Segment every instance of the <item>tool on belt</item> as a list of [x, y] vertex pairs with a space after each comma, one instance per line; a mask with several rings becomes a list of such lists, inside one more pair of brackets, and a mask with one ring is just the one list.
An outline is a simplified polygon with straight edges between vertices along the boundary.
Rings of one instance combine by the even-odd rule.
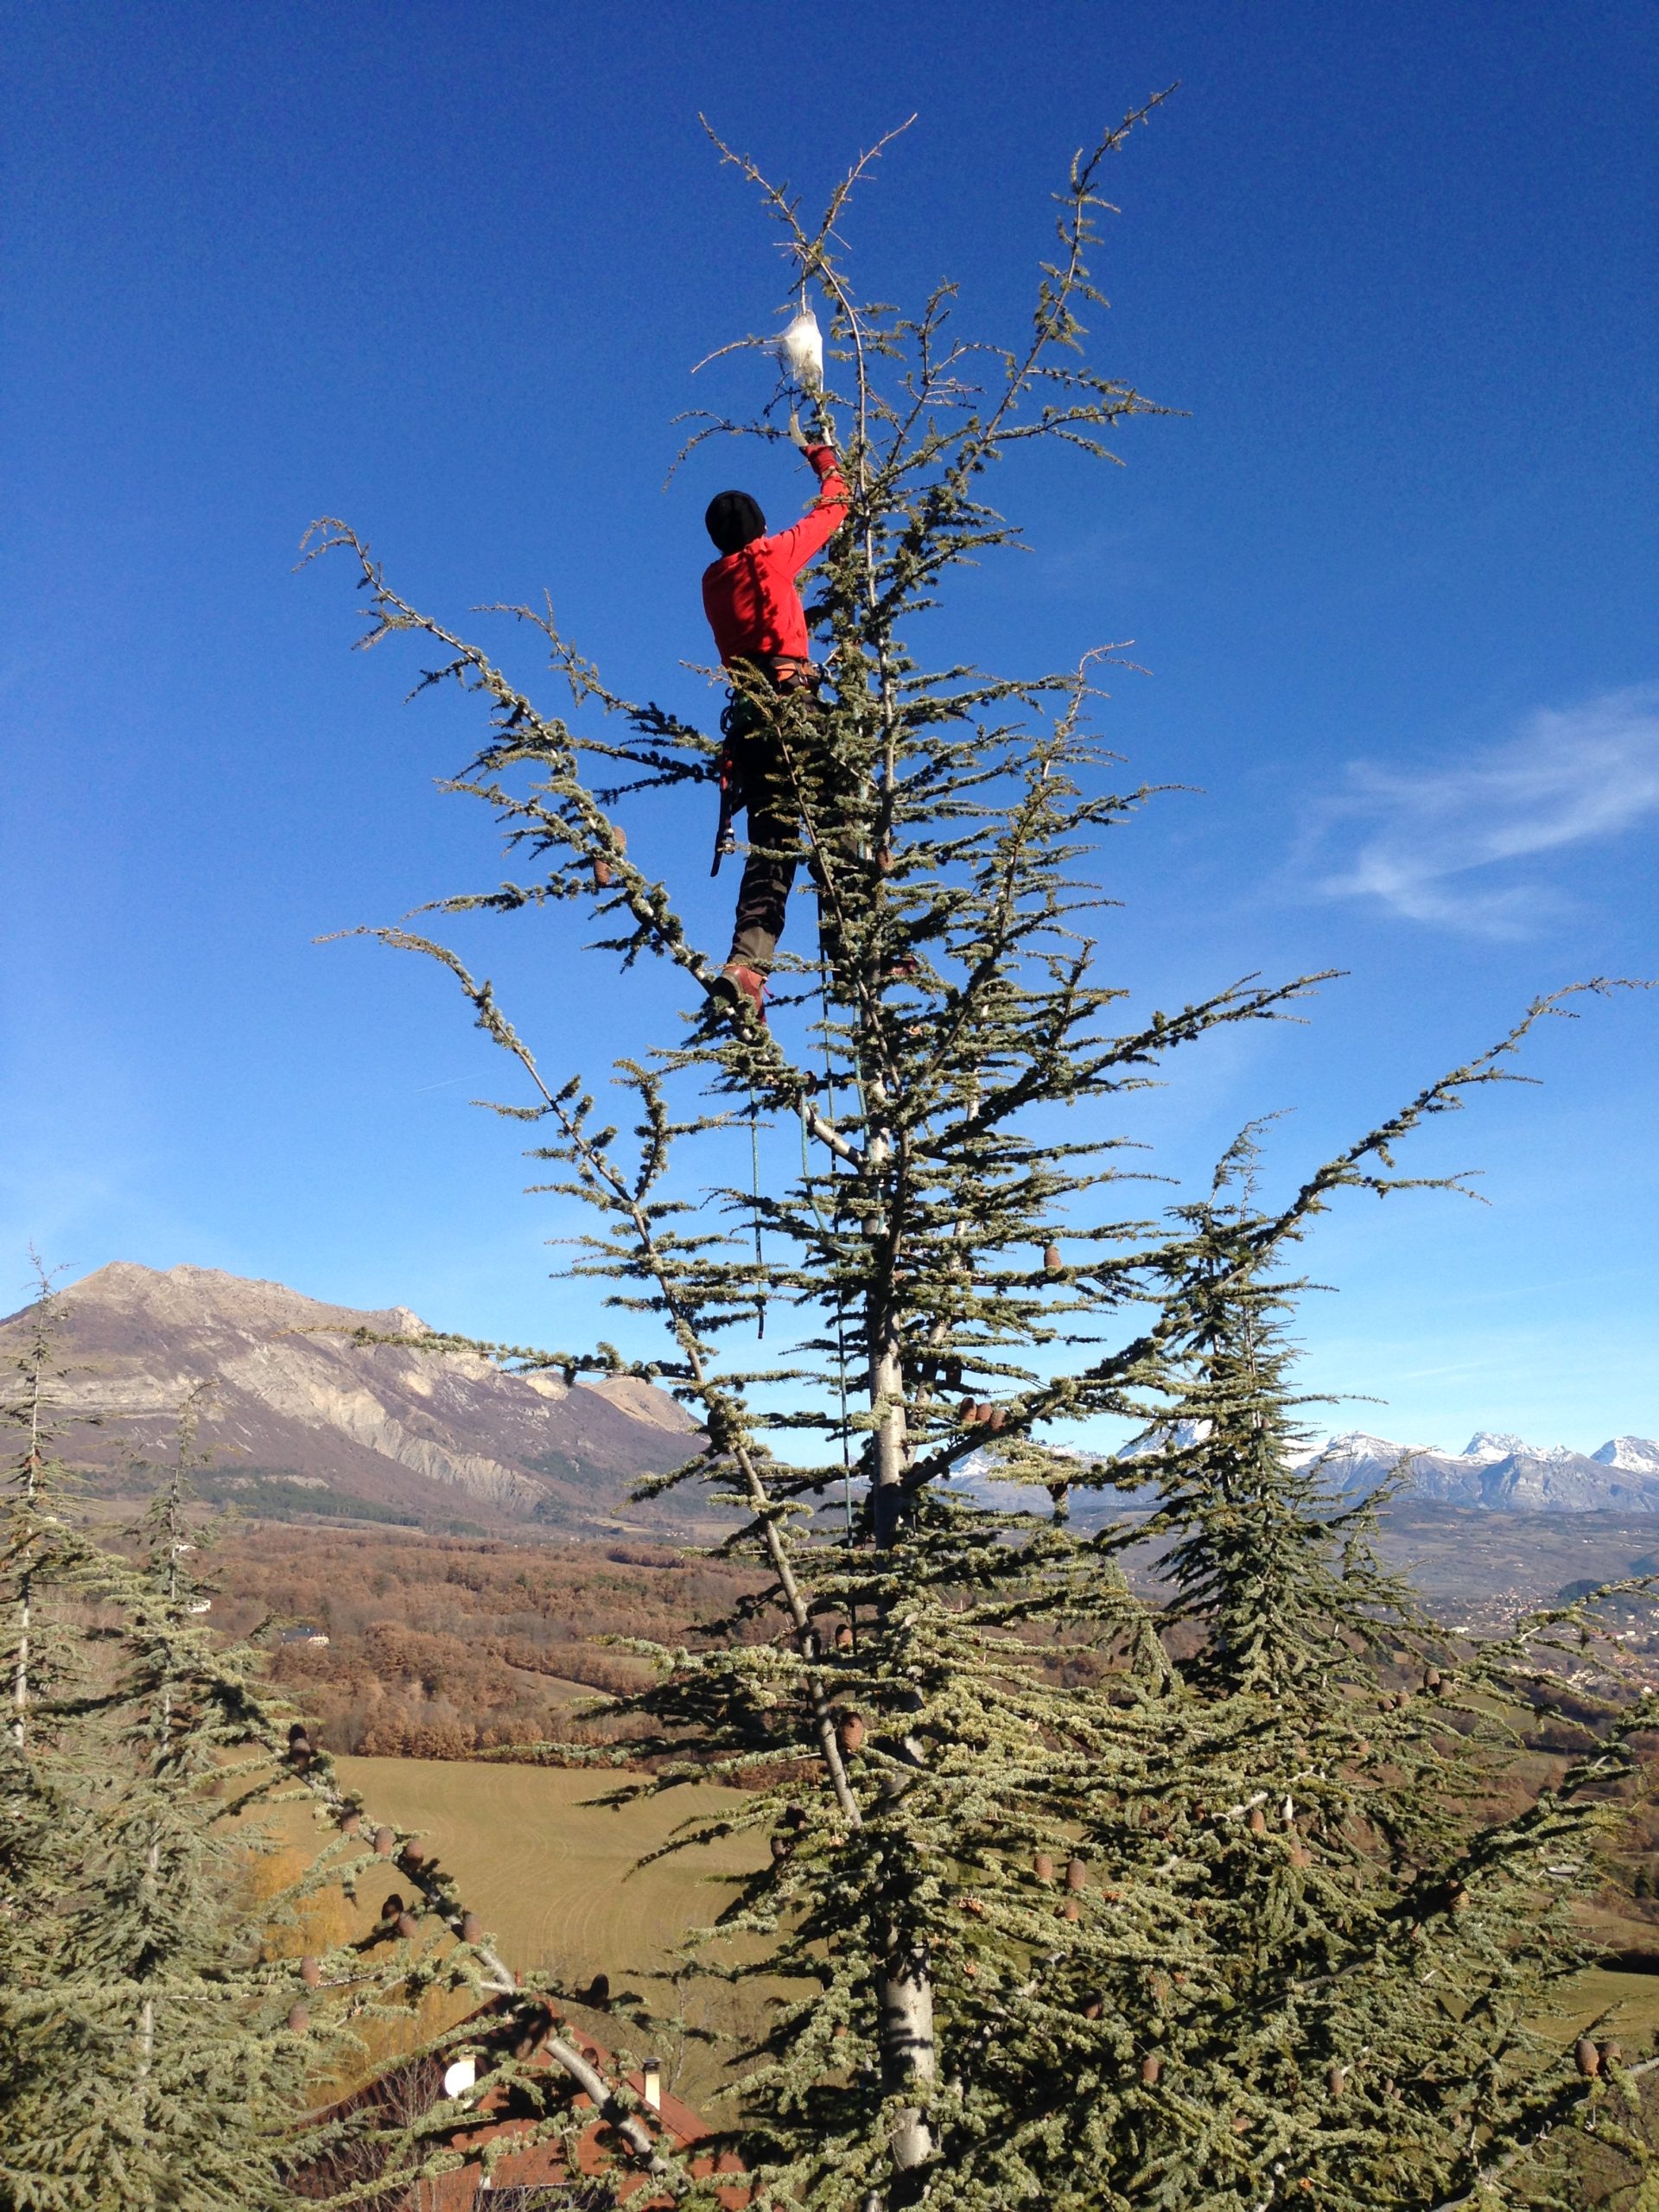
[[[741, 803], [736, 790], [736, 766], [729, 734], [722, 747], [718, 766], [720, 807], [710, 877], [717, 876], [723, 859], [736, 853], [736, 839], [731, 824]], [[722, 714], [722, 728], [727, 717]]]
[[[766, 728], [765, 711], [754, 698], [734, 689], [720, 719], [723, 741], [718, 765], [720, 805], [710, 877], [718, 875], [722, 861], [738, 850], [733, 824], [735, 815], [747, 804], [739, 771], [738, 747]], [[746, 658], [767, 676], [775, 692], [803, 691], [816, 694], [820, 674], [812, 663], [784, 655], [757, 655]]]

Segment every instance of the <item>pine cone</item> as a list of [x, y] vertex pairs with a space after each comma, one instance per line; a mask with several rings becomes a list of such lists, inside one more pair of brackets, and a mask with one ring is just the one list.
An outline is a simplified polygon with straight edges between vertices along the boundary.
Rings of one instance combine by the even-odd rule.
[[[609, 858], [601, 853], [594, 855], [592, 865], [593, 877], [595, 887], [601, 890], [609, 887], [613, 879], [613, 868]], [[627, 845], [626, 833], [619, 826], [614, 826], [614, 834], [619, 851], [626, 854]]]

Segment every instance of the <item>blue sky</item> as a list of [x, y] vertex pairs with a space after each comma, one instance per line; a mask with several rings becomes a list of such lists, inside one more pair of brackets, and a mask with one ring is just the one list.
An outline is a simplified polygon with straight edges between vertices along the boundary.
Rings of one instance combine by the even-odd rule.
[[[963, 321], [994, 336], [1017, 327], [1069, 154], [1156, 87], [1182, 90], [1114, 164], [1096, 359], [1185, 416], [1129, 425], [1118, 470], [1046, 462], [998, 485], [1033, 550], [967, 576], [938, 622], [941, 646], [1001, 669], [1067, 664], [1096, 642], [1135, 640], [1102, 728], [1137, 779], [1184, 785], [1109, 844], [1103, 967], [1149, 1007], [1255, 969], [1345, 969], [1300, 1027], [1218, 1038], [1122, 1118], [1166, 1173], [1193, 1176], [1249, 1116], [1288, 1109], [1269, 1145], [1281, 1179], [1502, 1031], [1532, 995], [1588, 975], [1657, 972], [1651, 836], [1659, 810], [1659, 654], [1653, 627], [1654, 18], [1647, 5], [613, 5], [106, 6], [6, 10], [3, 961], [0, 1249], [22, 1289], [28, 1239], [74, 1275], [115, 1258], [214, 1265], [489, 1334], [574, 1344], [593, 1333], [588, 1294], [548, 1280], [557, 1210], [524, 1196], [514, 1132], [466, 1103], [495, 1080], [487, 1050], [432, 976], [365, 945], [313, 940], [497, 875], [489, 823], [433, 782], [465, 762], [473, 726], [458, 698], [403, 705], [410, 663], [347, 652], [357, 610], [344, 568], [291, 569], [313, 515], [348, 516], [416, 601], [458, 622], [475, 603], [550, 594], [562, 621], [622, 690], [699, 707], [701, 509], [734, 463], [702, 455], [663, 491], [682, 408], [749, 403], [753, 365], [690, 365], [774, 309], [775, 254], [755, 208], [702, 137], [697, 111], [813, 198], [882, 130], [918, 116], [844, 225], [866, 290], [890, 298], [958, 276]], [[1435, 1197], [1344, 1206], [1309, 1247], [1308, 1380], [1385, 1401], [1334, 1418], [1453, 1446], [1480, 1425], [1591, 1447], [1615, 1431], [1656, 1433], [1656, 1001], [1624, 1000], [1552, 1028], [1526, 1058], [1541, 1087], [1497, 1091], [1415, 1150], [1418, 1168], [1482, 1167], [1487, 1207]], [[556, 1072], [670, 1038], [682, 993], [666, 975], [621, 985], [565, 913], [461, 931]], [[630, 834], [713, 943], [724, 918], [702, 795], [635, 809]], [[780, 457], [741, 469], [777, 517], [804, 488]], [[514, 671], [551, 696], [524, 639], [494, 632]]]

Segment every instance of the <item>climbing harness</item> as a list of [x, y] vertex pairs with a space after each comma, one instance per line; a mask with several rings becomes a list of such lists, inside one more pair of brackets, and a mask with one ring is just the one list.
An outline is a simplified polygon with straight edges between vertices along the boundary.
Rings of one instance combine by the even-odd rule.
[[[739, 772], [739, 747], [767, 730], [770, 719], [765, 703], [741, 689], [734, 688], [721, 713], [720, 725], [723, 742], [716, 767], [720, 803], [710, 877], [717, 877], [723, 860], [737, 853], [737, 842], [733, 825], [735, 816], [747, 805]], [[822, 673], [810, 661], [781, 654], [747, 656], [747, 664], [760, 670], [767, 677], [774, 694], [782, 696], [802, 691], [816, 700]]]

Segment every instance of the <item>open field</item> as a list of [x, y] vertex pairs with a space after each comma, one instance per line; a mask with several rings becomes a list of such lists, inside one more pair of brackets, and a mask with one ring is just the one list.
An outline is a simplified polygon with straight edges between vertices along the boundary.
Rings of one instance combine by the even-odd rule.
[[[640, 1976], [661, 1967], [680, 1931], [715, 1916], [723, 1894], [719, 1878], [758, 1863], [762, 1853], [754, 1840], [734, 1838], [629, 1872], [638, 1857], [659, 1845], [694, 1808], [699, 1816], [738, 1802], [735, 1793], [702, 1789], [616, 1810], [592, 1802], [609, 1785], [598, 1773], [448, 1761], [346, 1758], [338, 1762], [342, 1779], [375, 1815], [419, 1830], [495, 1935], [507, 1962], [523, 1971], [551, 1970], [568, 1987], [607, 1974], [614, 1993], [642, 1986]], [[1659, 2031], [1659, 1975], [1592, 1969], [1574, 1985], [1578, 2000], [1559, 2018], [1561, 2033], [1576, 2033], [1606, 2006], [1618, 2005], [1616, 2028], [1630, 2056]], [[694, 2095], [707, 2090], [715, 2072], [693, 2052], [687, 2056], [683, 2081]], [[612, 2040], [618, 2031], [593, 2015], [594, 2031]]]
[[1659, 1975], [1592, 1968], [1580, 1975], [1573, 1985], [1573, 2003], [1554, 2017], [1564, 2036], [1580, 2034], [1605, 2009], [1616, 2008], [1610, 2026], [1624, 2044], [1627, 2060], [1647, 2050], [1659, 2032]]
[[594, 1802], [617, 1778], [601, 1773], [460, 1762], [348, 1758], [338, 1761], [341, 1778], [374, 1815], [417, 1830], [492, 1931], [507, 1963], [525, 1972], [550, 1966], [572, 1983], [604, 1971], [619, 1991], [630, 1974], [660, 1967], [681, 1930], [715, 1916], [727, 1894], [720, 1878], [760, 1863], [765, 1846], [737, 1837], [629, 1872], [638, 1858], [663, 1844], [684, 1819], [713, 1815], [741, 1801], [734, 1793], [699, 1787], [616, 1809]]
[[[361, 1797], [371, 1815], [416, 1830], [491, 1932], [505, 1961], [531, 1980], [542, 1974], [567, 1992], [589, 1986], [597, 1974], [607, 1975], [613, 2002], [637, 1992], [663, 2017], [677, 2010], [671, 1986], [661, 1973], [682, 1931], [713, 1919], [728, 1894], [723, 1878], [760, 1863], [765, 1846], [753, 1838], [731, 1838], [633, 1870], [640, 1857], [665, 1842], [683, 1821], [706, 1818], [741, 1802], [738, 1793], [701, 1787], [616, 1809], [594, 1802], [616, 1779], [604, 1773], [448, 1761], [346, 1758], [337, 1762], [341, 1781]], [[694, 2102], [709, 2096], [722, 2070], [705, 2044], [666, 2028], [649, 2037], [663, 2059], [671, 2088]], [[728, 2037], [741, 2032], [742, 2018], [728, 1993], [698, 1986], [683, 2000], [689, 2024]], [[572, 2015], [609, 2046], [640, 2044], [640, 2032], [596, 2007], [575, 2005]]]

